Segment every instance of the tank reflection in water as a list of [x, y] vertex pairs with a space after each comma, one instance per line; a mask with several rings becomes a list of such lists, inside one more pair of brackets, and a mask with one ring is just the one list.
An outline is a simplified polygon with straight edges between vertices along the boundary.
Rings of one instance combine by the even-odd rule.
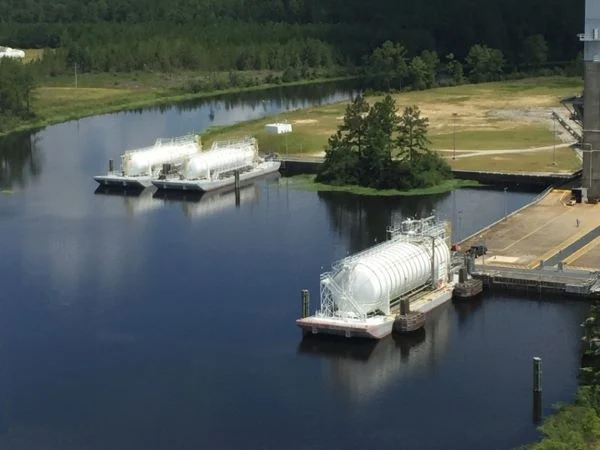
[[353, 402], [364, 402], [385, 391], [391, 384], [400, 382], [406, 378], [418, 376], [424, 372], [435, 370], [436, 361], [440, 361], [449, 345], [451, 321], [451, 304], [446, 304], [431, 313], [425, 328], [414, 333], [399, 335], [394, 334], [380, 341], [362, 340], [351, 340], [335, 336], [308, 335], [303, 338], [298, 348], [299, 353], [323, 358], [327, 360], [327, 377], [332, 388], [341, 391], [344, 396]]
[[182, 208], [185, 216], [189, 218], [194, 219], [212, 215], [224, 210], [244, 204], [257, 203], [259, 197], [257, 185], [252, 185], [241, 187], [237, 193], [235, 190], [221, 192], [217, 191], [204, 194], [200, 192], [193, 192], [160, 190], [156, 191], [153, 195], [154, 200], [163, 199], [163, 204], [176, 202], [181, 203]]
[[136, 216], [150, 212], [161, 208], [163, 205], [159, 202], [153, 199], [154, 188], [140, 189], [124, 189], [116, 187], [105, 186], [101, 185], [93, 192], [97, 195], [104, 195], [117, 197], [121, 197], [129, 215]]

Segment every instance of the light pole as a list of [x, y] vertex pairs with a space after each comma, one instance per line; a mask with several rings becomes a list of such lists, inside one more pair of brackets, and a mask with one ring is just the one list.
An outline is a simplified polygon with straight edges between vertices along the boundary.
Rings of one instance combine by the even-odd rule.
[[451, 159], [455, 160], [456, 154], [456, 123], [457, 113], [453, 113], [452, 115], [453, 119], [453, 158]]
[[459, 243], [462, 237], [462, 226], [461, 228], [462, 222], [462, 210], [459, 210], [458, 213], [458, 233], [457, 240]]
[[507, 220], [507, 191], [508, 187], [504, 187], [504, 220]]
[[556, 117], [553, 113], [553, 161], [552, 165], [555, 166], [556, 164]]

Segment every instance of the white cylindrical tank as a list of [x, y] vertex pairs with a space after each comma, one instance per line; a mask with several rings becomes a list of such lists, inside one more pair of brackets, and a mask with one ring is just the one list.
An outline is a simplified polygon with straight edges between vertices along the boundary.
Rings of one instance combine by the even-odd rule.
[[[352, 311], [358, 309], [360, 313], [366, 314], [379, 310], [384, 312], [388, 310], [390, 301], [399, 297], [425, 284], [431, 279], [432, 265], [431, 253], [432, 249], [432, 239], [425, 237], [422, 242], [391, 241], [380, 245], [375, 251], [371, 251], [363, 256], [348, 259], [348, 264], [341, 263], [341, 269], [333, 276], [333, 280], [342, 290], [332, 290], [333, 299], [339, 311]], [[435, 242], [434, 271], [435, 280], [444, 280], [447, 276], [446, 272], [450, 262], [450, 250], [443, 239], [437, 238]], [[353, 302], [356, 308], [349, 303]]]
[[225, 147], [207, 151], [199, 154], [190, 159], [187, 163], [184, 172], [184, 178], [189, 180], [200, 179], [212, 179], [212, 174], [236, 170], [251, 166], [254, 161], [256, 149], [253, 145], [242, 146], [229, 148]]
[[175, 164], [180, 163], [197, 153], [199, 148], [194, 142], [187, 142], [185, 143], [174, 143], [162, 145], [158, 145], [141, 150], [126, 152], [123, 156], [123, 171], [126, 176], [132, 176], [151, 175], [152, 168], [168, 163]]

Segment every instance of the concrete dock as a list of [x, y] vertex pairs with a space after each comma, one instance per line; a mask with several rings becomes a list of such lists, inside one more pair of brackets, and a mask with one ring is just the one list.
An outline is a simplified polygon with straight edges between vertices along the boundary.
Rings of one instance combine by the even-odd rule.
[[482, 279], [487, 286], [498, 286], [510, 289], [519, 289], [589, 297], [596, 297], [600, 292], [600, 204], [571, 203], [571, 190], [554, 189], [547, 192], [531, 204], [521, 209], [461, 242], [461, 248], [466, 251], [473, 245], [483, 244], [488, 248], [487, 253], [476, 258], [472, 276]]
[[[461, 244], [462, 249], [468, 249], [471, 245], [482, 244], [488, 248], [487, 254], [476, 259], [476, 266], [532, 269], [561, 263], [577, 265], [585, 263], [585, 267], [599, 268], [600, 259], [586, 257], [600, 242], [591, 245], [600, 233], [600, 205], [588, 204], [576, 204], [569, 206], [571, 192], [567, 190], [552, 190], [539, 200], [465, 240]], [[577, 259], [569, 259], [573, 255], [577, 255]], [[600, 256], [600, 250], [598, 248], [596, 256]]]

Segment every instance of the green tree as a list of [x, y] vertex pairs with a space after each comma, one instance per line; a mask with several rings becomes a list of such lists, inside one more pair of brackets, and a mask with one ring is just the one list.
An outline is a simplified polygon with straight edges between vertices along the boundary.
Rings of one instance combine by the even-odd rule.
[[390, 168], [392, 161], [392, 155], [394, 147], [393, 134], [398, 126], [397, 108], [394, 100], [389, 94], [382, 101], [376, 102], [370, 110], [365, 120], [366, 124], [366, 131], [365, 148], [360, 160], [360, 172], [361, 184], [373, 187], [381, 187], [385, 177], [382, 175]]
[[422, 90], [428, 88], [430, 85], [430, 74], [429, 69], [427, 65], [420, 56], [415, 56], [411, 61], [409, 67], [409, 74], [410, 82], [413, 88], [417, 90]]
[[424, 63], [426, 64], [427, 70], [426, 84], [428, 88], [433, 87], [437, 84], [437, 76], [440, 64], [440, 60], [437, 52], [429, 50], [424, 50], [420, 56]]
[[366, 118], [370, 108], [368, 103], [362, 95], [358, 95], [347, 107], [342, 123], [338, 129], [344, 134], [344, 138], [352, 150], [357, 152], [358, 156], [362, 156], [363, 147], [368, 124]]
[[471, 81], [476, 82], [493, 81], [499, 79], [502, 73], [504, 62], [504, 56], [500, 50], [490, 48], [485, 45], [475, 44], [477, 45], [472, 46], [466, 58], [466, 61], [470, 67], [469, 74]]
[[353, 150], [351, 145], [340, 130], [339, 130], [328, 139], [328, 143], [325, 149], [325, 158], [323, 163], [320, 167], [317, 175], [316, 180], [320, 182], [336, 185], [351, 184], [358, 184], [359, 180], [358, 175], [358, 163], [359, 161], [358, 154]]
[[20, 117], [27, 117], [30, 113], [30, 105], [31, 97], [34, 87], [34, 79], [29, 67], [9, 58], [2, 58], [0, 61], [0, 114], [5, 116], [14, 115]]
[[408, 68], [406, 62], [407, 51], [401, 43], [394, 43], [390, 41], [386, 41], [380, 47], [376, 48], [367, 60], [367, 68], [369, 72], [369, 78], [376, 88], [381, 89], [401, 88], [403, 81], [408, 73]]
[[543, 35], [538, 34], [527, 37], [524, 41], [521, 56], [522, 62], [526, 64], [531, 64], [534, 68], [538, 68], [546, 63], [548, 55], [548, 48], [547, 43]]
[[421, 116], [421, 112], [418, 106], [409, 106], [405, 108], [403, 113], [399, 120], [397, 131], [398, 133], [396, 145], [398, 149], [398, 156], [402, 159], [412, 162], [416, 160], [421, 156], [429, 152], [428, 147], [429, 141], [427, 137], [429, 122], [429, 118]]
[[462, 64], [457, 60], [455, 58], [453, 53], [449, 53], [446, 57], [446, 71], [451, 78], [454, 85], [461, 85], [464, 81], [464, 73]]

